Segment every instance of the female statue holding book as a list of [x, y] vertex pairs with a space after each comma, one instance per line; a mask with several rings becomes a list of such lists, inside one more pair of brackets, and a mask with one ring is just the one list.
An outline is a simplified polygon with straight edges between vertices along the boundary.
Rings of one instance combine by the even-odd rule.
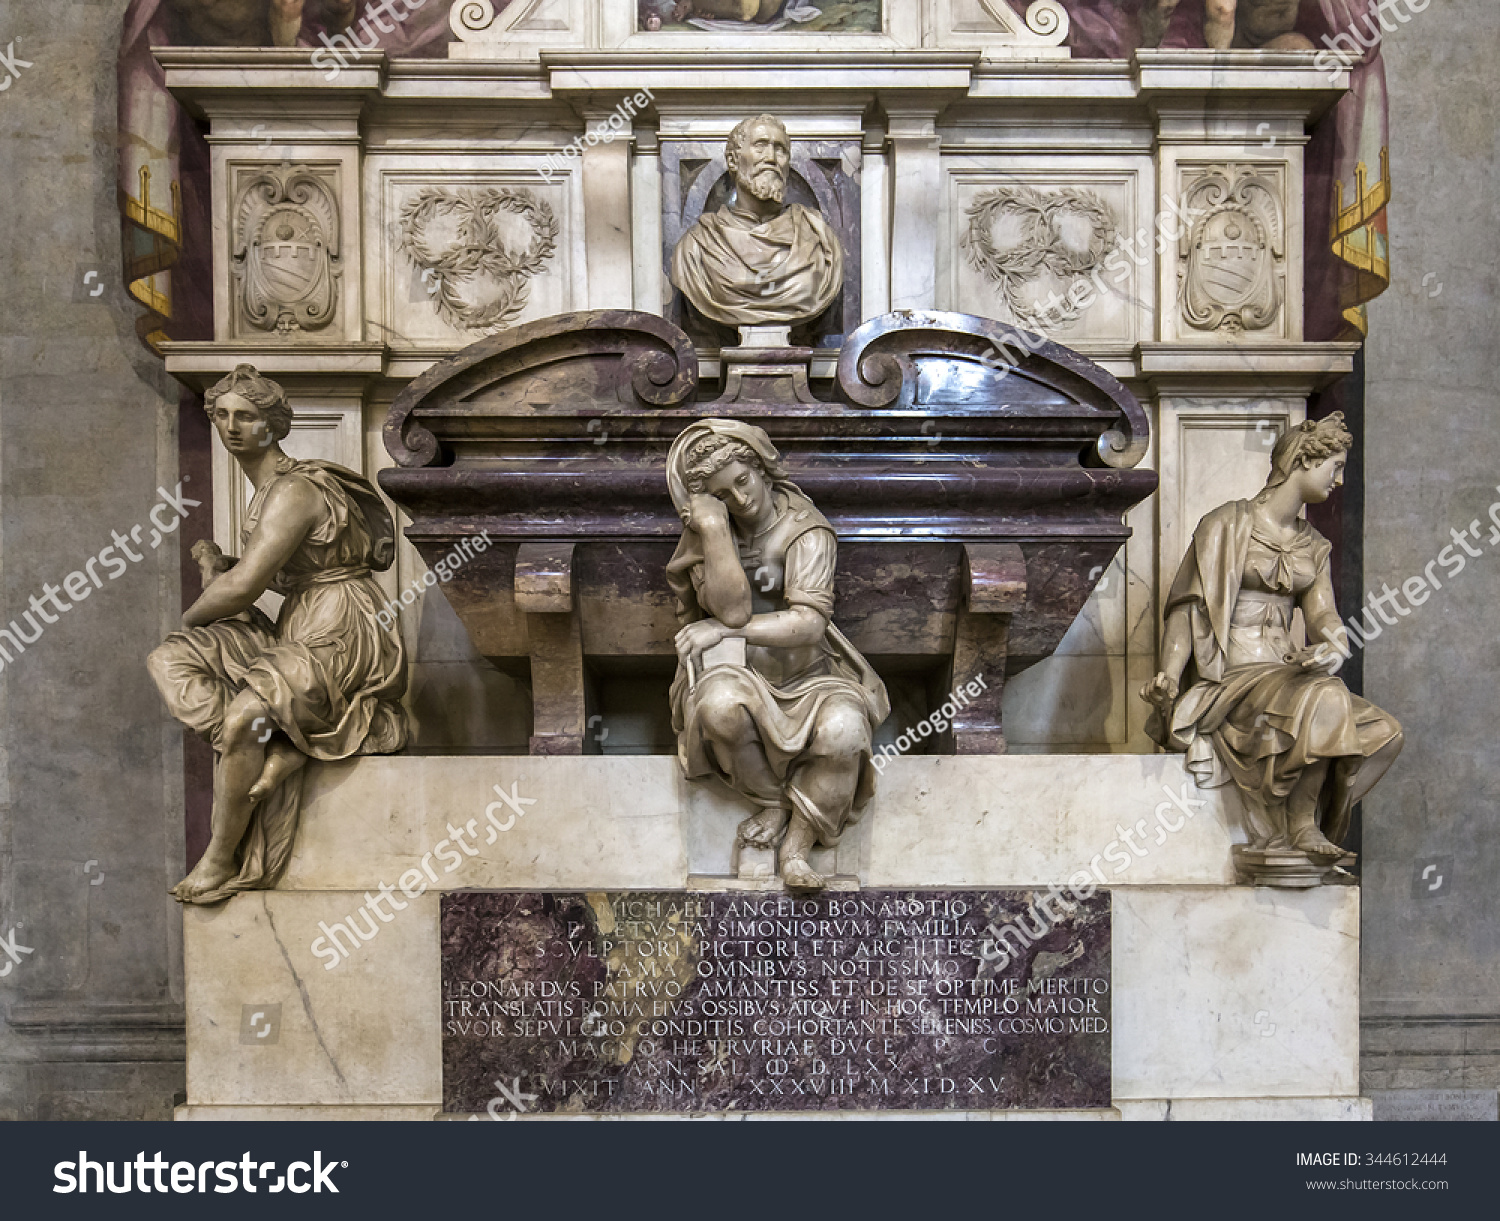
[[788, 887], [813, 890], [827, 884], [806, 859], [814, 845], [832, 846], [874, 790], [872, 734], [890, 712], [887, 692], [873, 669], [832, 623], [836, 538], [828, 522], [789, 478], [764, 430], [741, 422], [709, 418], [689, 426], [673, 444], [668, 461], [669, 489], [685, 528], [667, 575], [683, 626], [675, 639], [680, 664], [670, 695], [681, 764], [690, 779], [717, 777], [761, 808], [738, 828], [741, 844], [779, 848], [780, 875]]
[[[1223, 504], [1200, 521], [1167, 599], [1161, 670], [1141, 693], [1156, 709], [1147, 730], [1162, 746], [1187, 752], [1186, 767], [1204, 789], [1234, 782], [1247, 796], [1251, 841], [1241, 866], [1258, 880], [1285, 885], [1312, 885], [1346, 854], [1338, 845], [1348, 830], [1352, 807], [1388, 769], [1402, 747], [1401, 727], [1391, 716], [1353, 693], [1335, 676], [1350, 652], [1335, 605], [1329, 567], [1330, 544], [1300, 516], [1304, 505], [1324, 502], [1340, 484], [1351, 438], [1338, 414], [1294, 428], [1277, 442], [1266, 487], [1254, 499]], [[1293, 611], [1300, 608], [1313, 646], [1299, 649], [1292, 637]]]
[[[291, 429], [292, 413], [281, 388], [244, 364], [205, 394], [206, 410], [222, 442], [255, 489], [242, 527], [242, 556], [225, 558], [210, 541], [193, 548], [204, 578], [204, 592], [183, 616], [183, 626], [150, 655], [149, 669], [173, 716], [208, 740], [217, 752], [210, 845], [196, 867], [171, 893], [183, 903], [219, 903], [240, 890], [273, 887], [289, 860], [300, 809], [301, 769], [309, 758], [327, 761], [400, 750], [407, 740], [405, 657], [400, 635], [378, 621], [384, 595], [371, 573], [389, 568], [395, 553], [394, 523], [375, 489], [358, 474], [329, 462], [293, 460], [279, 446]], [[286, 596], [274, 625], [254, 603], [269, 590]]]

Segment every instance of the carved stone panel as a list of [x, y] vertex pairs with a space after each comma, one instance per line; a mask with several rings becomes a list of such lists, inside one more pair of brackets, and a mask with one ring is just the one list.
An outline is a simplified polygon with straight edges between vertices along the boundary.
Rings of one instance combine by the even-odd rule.
[[537, 47], [582, 46], [591, 44], [589, 25], [590, 0], [455, 0], [449, 11], [449, 24], [454, 40], [452, 58], [508, 58], [529, 53], [534, 57]]
[[1060, 319], [1073, 322], [1082, 314], [1073, 289], [1100, 266], [1113, 246], [1117, 227], [1113, 209], [1094, 192], [1073, 188], [1047, 193], [1022, 185], [996, 188], [981, 193], [966, 209], [967, 226], [960, 242], [970, 266], [992, 283], [1015, 319], [1037, 330], [1044, 325], [1043, 293], [1058, 293]]
[[243, 337], [268, 332], [291, 338], [325, 330], [335, 318], [342, 267], [342, 243], [336, 167], [283, 163], [278, 166], [239, 166], [235, 174], [231, 234], [232, 270], [236, 286], [233, 299], [235, 335]]
[[414, 168], [382, 165], [379, 207], [371, 220], [380, 233], [380, 280], [371, 306], [377, 328], [394, 347], [451, 351], [505, 328], [566, 311], [584, 299], [582, 227], [577, 220], [575, 174], [559, 172], [550, 183], [535, 170], [519, 164], [500, 170], [475, 164], [441, 175]]
[[1007, 0], [928, 0], [929, 20], [937, 35], [938, 46], [984, 45], [987, 50], [996, 47], [1044, 55], [1046, 49], [1058, 48], [1061, 55], [1070, 26], [1069, 12], [1059, 0], [1032, 0], [1023, 14]]
[[403, 206], [399, 221], [401, 251], [429, 287], [434, 310], [450, 326], [477, 334], [490, 333], [518, 319], [528, 304], [532, 277], [544, 270], [555, 254], [560, 224], [551, 206], [529, 189], [500, 187], [456, 188], [429, 186], [417, 191]]
[[1254, 333], [1270, 338], [1283, 338], [1287, 248], [1280, 166], [1222, 164], [1193, 169], [1184, 167], [1181, 210], [1189, 228], [1179, 244], [1178, 294], [1184, 333], [1214, 334], [1227, 339]]
[[1129, 170], [1096, 168], [1018, 177], [985, 165], [949, 169], [947, 248], [940, 259], [939, 296], [956, 309], [1020, 326], [1064, 343], [1133, 343], [1145, 332], [1153, 256], [1149, 239], [1142, 240], [1137, 219], [1141, 209], [1138, 176]]

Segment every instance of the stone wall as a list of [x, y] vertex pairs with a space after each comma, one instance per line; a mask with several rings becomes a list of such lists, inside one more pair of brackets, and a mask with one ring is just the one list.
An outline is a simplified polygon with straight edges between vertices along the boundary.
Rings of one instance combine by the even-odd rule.
[[[120, 228], [115, 200], [116, 94], [114, 63], [125, 0], [94, 4], [8, 4], [0, 9], [0, 45], [28, 63], [0, 94], [0, 181], [5, 182], [0, 347], [0, 620], [29, 634], [28, 600], [62, 584], [121, 533], [139, 560], [119, 570], [96, 563], [101, 583], [65, 614], [41, 604], [55, 620], [20, 654], [0, 637], [11, 657], [0, 674], [0, 934], [29, 949], [0, 981], [0, 1119], [165, 1118], [184, 1085], [180, 918], [166, 891], [183, 863], [182, 731], [169, 721], [143, 666], [145, 656], [179, 616], [179, 552], [174, 535], [151, 550], [150, 511], [177, 480], [178, 388], [135, 337], [135, 315], [120, 284]], [[212, 523], [188, 518], [187, 539], [208, 535]]]
[[1486, 0], [1456, 0], [1427, 9], [1385, 37], [1395, 198], [1389, 212], [1393, 284], [1371, 307], [1366, 410], [1365, 584], [1375, 594], [1417, 575], [1477, 519], [1481, 555], [1418, 608], [1370, 642], [1364, 670], [1366, 695], [1404, 722], [1407, 746], [1389, 776], [1364, 805], [1363, 1088], [1495, 1089], [1500, 1083], [1500, 911], [1492, 881], [1500, 860], [1495, 811], [1500, 795], [1500, 748], [1495, 729], [1500, 642], [1495, 630], [1500, 571], [1488, 508], [1500, 499], [1500, 441], [1494, 425], [1500, 402], [1494, 371], [1500, 352], [1494, 234], [1500, 227], [1500, 204], [1493, 189], [1499, 107], [1493, 87], [1495, 57], [1500, 54], [1500, 10]]

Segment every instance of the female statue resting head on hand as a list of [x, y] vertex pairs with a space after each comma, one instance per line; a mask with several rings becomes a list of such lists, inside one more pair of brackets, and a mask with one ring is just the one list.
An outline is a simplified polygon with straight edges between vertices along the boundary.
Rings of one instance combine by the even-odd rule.
[[[689, 426], [674, 443], [668, 461], [668, 486], [685, 528], [668, 573], [682, 627], [675, 641], [680, 661], [671, 696], [681, 764], [690, 779], [717, 777], [761, 808], [738, 828], [740, 844], [780, 848], [781, 875], [789, 887], [815, 890], [827, 882], [808, 865], [807, 855], [816, 844], [832, 846], [875, 788], [870, 739], [890, 710], [883, 682], [832, 623], [836, 540], [830, 525], [788, 477], [775, 448], [761, 429], [737, 421], [708, 419]], [[718, 645], [743, 640], [744, 660], [724, 656]]]

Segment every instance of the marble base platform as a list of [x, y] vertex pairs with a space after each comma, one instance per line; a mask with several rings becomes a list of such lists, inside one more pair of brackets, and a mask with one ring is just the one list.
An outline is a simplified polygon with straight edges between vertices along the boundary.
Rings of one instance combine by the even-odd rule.
[[[370, 922], [376, 933], [335, 965], [313, 945], [470, 823], [472, 848], [438, 884], [445, 889], [683, 889], [689, 874], [728, 874], [735, 824], [750, 811], [730, 796], [683, 782], [671, 757], [392, 757], [311, 769], [298, 852], [279, 891], [243, 893], [220, 908], [184, 910], [188, 1027], [187, 1101], [178, 1118], [438, 1118], [441, 1100], [438, 894], [433, 890]], [[1242, 838], [1232, 791], [1198, 792], [1174, 756], [913, 757], [891, 761], [863, 821], [816, 868], [859, 876], [867, 887], [1043, 887], [1064, 883], [1099, 857], [1113, 896], [1113, 1110], [1047, 1117], [1367, 1119], [1370, 1107], [1357, 1097], [1359, 890], [1351, 885], [1276, 891], [1235, 884], [1230, 848]], [[498, 800], [495, 788], [529, 803], [506, 831], [485, 842], [485, 807]], [[1041, 1113], [974, 1111], [972, 1118], [1043, 1118]], [[1127, 829], [1138, 852], [1120, 846]]]
[[[1371, 1100], [1364, 1098], [1242, 1098], [1238, 1099], [1150, 1099], [1123, 1101], [1111, 1108], [1092, 1110], [993, 1110], [913, 1112], [754, 1113], [603, 1115], [549, 1115], [532, 1117], [528, 1122], [618, 1121], [625, 1120], [745, 1121], [784, 1120], [933, 1120], [971, 1122], [1079, 1122], [1246, 1121], [1281, 1122], [1310, 1121], [1371, 1121]], [[471, 1119], [487, 1121], [489, 1116], [450, 1116], [430, 1107], [394, 1106], [207, 1106], [185, 1105], [177, 1107], [173, 1118], [179, 1121], [467, 1121]]]
[[[638, 1120], [754, 1121], [795, 1119], [818, 1120], [893, 1120], [936, 1119], [965, 1122], [1042, 1121], [1120, 1121], [1123, 1116], [1117, 1108], [1095, 1110], [975, 1111], [898, 1112], [762, 1113], [724, 1112], [691, 1115], [639, 1114], [548, 1115], [531, 1117], [529, 1121], [558, 1122]], [[305, 1121], [324, 1120], [347, 1121], [489, 1121], [488, 1115], [467, 1116], [444, 1114], [431, 1108], [331, 1106], [200, 1106], [186, 1105], [177, 1107], [174, 1118], [179, 1121]]]

